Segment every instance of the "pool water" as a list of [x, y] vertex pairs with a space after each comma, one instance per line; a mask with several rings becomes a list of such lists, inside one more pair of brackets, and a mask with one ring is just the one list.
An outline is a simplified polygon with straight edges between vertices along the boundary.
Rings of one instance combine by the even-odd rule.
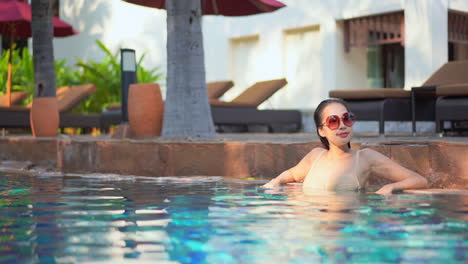
[[258, 187], [266, 181], [230, 179], [210, 177], [151, 178], [109, 175], [66, 176], [52, 175], [29, 176], [0, 173], [0, 263], [351, 263], [466, 263], [468, 255], [468, 195], [421, 195], [397, 194], [386, 197], [369, 193], [303, 193], [299, 184], [288, 185], [276, 190], [265, 190]]

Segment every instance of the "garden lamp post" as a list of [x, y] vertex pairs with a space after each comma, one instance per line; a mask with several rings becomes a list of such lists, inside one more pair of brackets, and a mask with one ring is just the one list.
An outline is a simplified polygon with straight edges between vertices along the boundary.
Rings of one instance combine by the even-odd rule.
[[128, 122], [128, 92], [130, 84], [137, 83], [136, 66], [135, 50], [131, 49], [121, 49], [121, 108], [122, 118], [123, 122]]

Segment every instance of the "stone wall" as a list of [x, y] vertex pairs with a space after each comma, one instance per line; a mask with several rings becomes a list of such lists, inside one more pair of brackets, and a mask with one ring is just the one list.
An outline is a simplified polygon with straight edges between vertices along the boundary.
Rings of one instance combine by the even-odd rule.
[[[35, 164], [53, 166], [65, 173], [111, 173], [146, 176], [190, 176], [194, 175], [240, 177], [255, 177], [270, 178], [295, 165], [313, 148], [320, 146], [320, 142], [287, 143], [213, 140], [204, 142], [200, 141], [137, 140], [117, 140], [89, 138], [63, 138], [37, 139], [30, 137], [1, 137], [0, 142], [0, 159], [7, 160], [28, 161]], [[364, 142], [351, 144], [354, 149], [371, 148], [382, 153], [407, 168], [415, 171], [426, 177], [433, 188], [449, 188], [468, 189], [468, 142], [458, 142], [438, 141], [426, 142], [394, 141], [382, 140], [382, 142], [368, 143]], [[382, 184], [382, 180], [376, 179], [371, 183]]]

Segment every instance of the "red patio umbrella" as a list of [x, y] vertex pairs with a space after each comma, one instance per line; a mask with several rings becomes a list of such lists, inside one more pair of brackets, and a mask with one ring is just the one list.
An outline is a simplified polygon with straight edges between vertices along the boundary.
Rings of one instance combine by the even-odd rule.
[[[205, 15], [212, 15], [235, 16], [243, 16], [250, 15], [267, 12], [272, 12], [280, 8], [285, 7], [284, 3], [274, 0], [204, 0], [200, 0], [204, 16]], [[127, 2], [132, 3], [139, 5], [156, 8], [163, 9], [165, 8], [165, 0], [122, 0]]]
[[[10, 42], [7, 87], [7, 106], [10, 106], [11, 102], [12, 75], [12, 55], [14, 39], [17, 38], [28, 38], [32, 36], [31, 24], [32, 18], [31, 6], [26, 3], [13, 0], [0, 0], [0, 35], [4, 35], [10, 37]], [[77, 34], [78, 32], [74, 30], [72, 26], [56, 17], [53, 17], [54, 36], [59, 37], [63, 37]]]

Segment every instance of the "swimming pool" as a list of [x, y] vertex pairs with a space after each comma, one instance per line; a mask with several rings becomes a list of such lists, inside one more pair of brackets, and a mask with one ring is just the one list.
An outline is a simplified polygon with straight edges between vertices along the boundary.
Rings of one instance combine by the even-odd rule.
[[108, 175], [68, 176], [52, 175], [29, 176], [0, 173], [0, 263], [204, 263], [349, 263], [465, 263], [468, 256], [468, 195], [420, 195], [398, 194], [387, 197], [366, 193], [325, 193], [303, 194], [299, 185], [289, 185], [276, 191], [258, 188], [263, 181], [231, 179], [216, 177], [151, 178]]

